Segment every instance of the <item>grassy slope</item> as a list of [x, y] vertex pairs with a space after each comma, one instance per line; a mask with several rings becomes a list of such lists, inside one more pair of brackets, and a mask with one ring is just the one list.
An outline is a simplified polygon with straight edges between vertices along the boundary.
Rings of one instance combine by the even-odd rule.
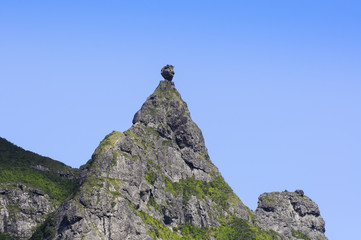
[[[77, 187], [75, 180], [66, 179], [59, 176], [58, 172], [69, 173], [73, 173], [75, 178], [78, 171], [77, 169], [73, 169], [65, 164], [23, 149], [11, 143], [4, 138], [0, 138], [0, 183], [4, 188], [4, 184], [23, 184], [32, 188], [40, 189], [45, 193], [49, 195], [49, 197], [58, 202], [64, 201], [67, 197], [71, 195]], [[33, 169], [32, 167], [37, 165], [41, 165], [49, 169], [49, 172], [44, 172]]]

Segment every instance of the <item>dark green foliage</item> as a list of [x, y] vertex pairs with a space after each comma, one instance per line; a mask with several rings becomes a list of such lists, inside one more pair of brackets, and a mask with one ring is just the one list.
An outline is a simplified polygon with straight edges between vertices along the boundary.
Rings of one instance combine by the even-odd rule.
[[180, 231], [183, 237], [182, 239], [191, 239], [200, 240], [209, 239], [210, 237], [211, 232], [211, 228], [203, 227], [202, 228], [194, 226], [188, 222], [183, 225], [177, 228], [174, 228], [174, 231]]
[[157, 175], [154, 171], [150, 171], [146, 173], [145, 177], [146, 181], [152, 185], [154, 185], [154, 184], [157, 179]]
[[160, 211], [158, 212], [162, 213], [162, 209], [161, 208], [156, 202], [153, 196], [151, 195], [147, 204], [149, 206], [147, 207], [152, 206], [153, 206], [155, 210]]
[[16, 238], [7, 233], [0, 233], [0, 240], [18, 240], [18, 238]]
[[299, 231], [297, 231], [293, 229], [292, 230], [292, 236], [297, 238], [298, 239], [310, 240], [312, 239], [305, 234]]
[[6, 207], [7, 207], [7, 209], [11, 212], [20, 212], [21, 210], [19, 204], [16, 203], [14, 204], [9, 203]]
[[147, 165], [148, 169], [152, 168], [152, 167], [160, 174], [161, 174], [161, 170], [160, 167], [151, 160], [148, 158], [147, 159]]
[[56, 224], [55, 213], [51, 213], [43, 223], [43, 224], [40, 225], [32, 236], [29, 240], [49, 240], [54, 238], [55, 234], [55, 228]]
[[[40, 189], [49, 195], [53, 199], [60, 201], [60, 202], [64, 200], [75, 191], [78, 187], [75, 180], [66, 179], [59, 176], [58, 172], [72, 173], [76, 178], [77, 170], [71, 168], [60, 162], [39, 155], [16, 146], [4, 139], [0, 137], [0, 182], [3, 183], [25, 184], [25, 185], [33, 188]], [[39, 171], [32, 168], [32, 166], [36, 166], [40, 165], [49, 169], [49, 171]]]
[[156, 219], [152, 217], [143, 211], [139, 211], [135, 210], [134, 206], [131, 206], [134, 211], [142, 220], [147, 226], [150, 230], [151, 229], [148, 233], [149, 235], [155, 239], [172, 239], [181, 240], [182, 238], [183, 237], [179, 236], [164, 225], [163, 223]]
[[197, 239], [201, 240], [206, 239], [229, 240], [277, 240], [280, 235], [274, 232], [270, 232], [262, 230], [256, 226], [249, 223], [245, 220], [240, 218], [235, 217], [231, 217], [227, 219], [222, 219], [222, 225], [218, 227], [197, 227], [187, 223], [177, 228], [174, 228], [175, 231], [179, 231], [183, 237], [182, 239]]
[[219, 240], [231, 240], [229, 239], [236, 240], [277, 240], [278, 238], [274, 232], [269, 232], [262, 230], [256, 226], [249, 224], [246, 220], [236, 217], [232, 217], [223, 221], [222, 226], [215, 228], [215, 238]]

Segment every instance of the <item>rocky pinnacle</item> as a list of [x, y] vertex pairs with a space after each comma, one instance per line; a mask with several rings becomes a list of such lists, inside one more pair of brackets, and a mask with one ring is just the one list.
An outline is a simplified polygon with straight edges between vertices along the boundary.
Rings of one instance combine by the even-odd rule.
[[173, 78], [175, 73], [174, 72], [174, 66], [172, 65], [168, 65], [164, 66], [161, 70], [161, 74], [165, 80], [172, 81]]
[[321, 217], [319, 209], [316, 203], [306, 196], [302, 190], [297, 190], [294, 192], [287, 192], [289, 191], [279, 192], [265, 193], [260, 196], [258, 202], [258, 207], [255, 212], [256, 218], [258, 223], [262, 228], [275, 231], [286, 237], [286, 239], [303, 239], [322, 240], [327, 239], [325, 235], [325, 223], [322, 217]]

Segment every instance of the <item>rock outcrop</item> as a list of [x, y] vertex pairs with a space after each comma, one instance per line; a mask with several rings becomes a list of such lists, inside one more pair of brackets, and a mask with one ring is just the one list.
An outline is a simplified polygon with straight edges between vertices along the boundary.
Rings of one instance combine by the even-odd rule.
[[53, 212], [55, 210], [54, 201], [51, 200], [47, 194], [38, 189], [33, 189], [21, 184], [14, 184], [16, 185], [8, 184], [6, 185], [2, 184], [0, 190], [0, 233], [8, 233], [13, 236], [22, 239], [27, 239], [31, 237], [34, 232], [35, 227], [43, 222], [49, 213]]
[[294, 192], [280, 192], [264, 193], [259, 197], [258, 206], [255, 212], [257, 221], [262, 228], [275, 231], [290, 239], [309, 239], [322, 240], [327, 239], [324, 234], [325, 232], [325, 223], [321, 216], [317, 204], [307, 197], [302, 190], [297, 190]]

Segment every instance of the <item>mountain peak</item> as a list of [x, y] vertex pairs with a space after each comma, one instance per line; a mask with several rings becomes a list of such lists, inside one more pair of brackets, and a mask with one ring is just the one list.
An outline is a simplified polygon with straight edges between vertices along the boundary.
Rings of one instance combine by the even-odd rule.
[[[31, 239], [55, 239], [60, 240], [73, 239], [77, 240], [120, 239], [150, 240], [155, 239], [260, 239], [268, 240], [292, 239], [324, 239], [324, 226], [317, 207], [299, 189], [294, 193], [271, 194], [260, 197], [260, 206], [254, 213], [244, 205], [225, 181], [216, 167], [210, 160], [201, 130], [192, 120], [186, 102], [183, 101], [172, 80], [174, 73], [173, 66], [167, 65], [160, 71], [164, 78], [155, 90], [146, 100], [139, 111], [135, 114], [132, 127], [124, 132], [113, 132], [107, 135], [94, 152], [91, 160], [80, 169], [79, 180], [80, 184], [72, 196], [68, 199], [39, 226]], [[283, 209], [292, 209], [284, 214]], [[289, 219], [293, 224], [286, 225]], [[279, 226], [285, 226], [282, 230]], [[315, 226], [314, 220], [318, 221]]]
[[[222, 221], [232, 221], [236, 219], [243, 222], [247, 228], [251, 228], [251, 215], [250, 211], [233, 192], [209, 158], [202, 132], [192, 120], [187, 105], [182, 99], [173, 82], [166, 79], [160, 82], [157, 88], [147, 99], [139, 111], [135, 114], [132, 127], [123, 133], [119, 132], [114, 132], [106, 136], [94, 153], [91, 161], [82, 168], [82, 186], [73, 199], [63, 205], [57, 216], [57, 239], [72, 239], [76, 236], [83, 236], [87, 239], [100, 239], [90, 238], [93, 234], [104, 239], [181, 239], [181, 235], [190, 235], [177, 230], [189, 227], [205, 232], [201, 239], [207, 239], [206, 235], [216, 235], [215, 230], [204, 231], [211, 227], [219, 227]], [[122, 231], [118, 230], [118, 226], [122, 226]]]
[[139, 111], [134, 115], [133, 124], [139, 123], [148, 127], [150, 127], [157, 131], [161, 136], [176, 141], [180, 148], [189, 147], [194, 149], [194, 150], [203, 152], [208, 157], [204, 143], [204, 138], [199, 128], [192, 120], [186, 102], [183, 101], [173, 82], [167, 80], [163, 80], [159, 84], [153, 94], [149, 96]]
[[[165, 139], [173, 144], [180, 151], [182, 158], [189, 167], [199, 173], [194, 176], [204, 179], [201, 176], [211, 179], [208, 174], [203, 175], [217, 168], [211, 163], [201, 130], [191, 118], [187, 103], [182, 99], [180, 94], [175, 87], [174, 82], [163, 79], [153, 93], [147, 99], [140, 109], [135, 115], [133, 121], [133, 125], [125, 134], [131, 133], [140, 135], [143, 131], [144, 128], [151, 129], [163, 139]], [[216, 175], [219, 175], [218, 170], [215, 171]], [[199, 174], [200, 170], [204, 174]]]
[[174, 75], [174, 67], [171, 65], [167, 65], [161, 69], [161, 75], [166, 79], [161, 81], [153, 94], [149, 96], [141, 108], [135, 115], [133, 119], [133, 124], [141, 123], [147, 126], [155, 128], [164, 136], [169, 136], [169, 131], [174, 131], [182, 125], [187, 125], [188, 122], [191, 122], [195, 125], [191, 119], [187, 105], [182, 99], [180, 94], [175, 87], [175, 83], [171, 81]]
[[141, 109], [136, 113], [133, 120], [133, 124], [140, 122], [146, 125], [150, 123], [157, 124], [166, 122], [173, 126], [177, 125], [175, 117], [176, 118], [182, 117], [181, 118], [184, 122], [186, 118], [190, 118], [189, 110], [186, 103], [182, 99], [180, 94], [175, 87], [174, 82], [166, 80], [162, 80], [152, 95], [149, 96], [146, 101], [143, 105]]

